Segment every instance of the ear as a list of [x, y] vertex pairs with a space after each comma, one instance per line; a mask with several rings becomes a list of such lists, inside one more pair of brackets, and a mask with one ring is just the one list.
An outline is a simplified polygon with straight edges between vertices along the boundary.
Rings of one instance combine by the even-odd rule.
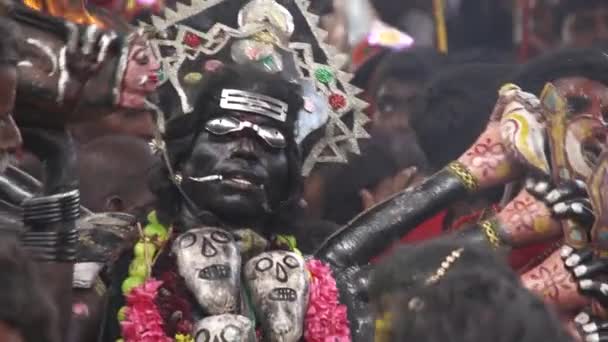
[[116, 196], [111, 196], [106, 199], [105, 209], [109, 212], [122, 212], [125, 210], [125, 206], [123, 201], [120, 197]]

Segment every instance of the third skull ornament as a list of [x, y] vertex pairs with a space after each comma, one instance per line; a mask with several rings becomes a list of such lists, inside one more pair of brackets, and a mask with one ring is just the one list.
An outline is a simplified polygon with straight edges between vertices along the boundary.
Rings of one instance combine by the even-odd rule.
[[195, 342], [256, 342], [254, 325], [252, 321], [244, 316], [226, 314], [224, 315], [211, 316], [201, 320], [195, 324], [193, 334], [195, 338]]

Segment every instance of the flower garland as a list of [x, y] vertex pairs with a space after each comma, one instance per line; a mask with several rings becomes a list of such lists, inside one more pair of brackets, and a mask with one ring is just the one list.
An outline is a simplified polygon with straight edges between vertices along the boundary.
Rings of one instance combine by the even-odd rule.
[[306, 265], [310, 275], [310, 292], [309, 303], [305, 319], [305, 328], [304, 337], [307, 342], [324, 342], [328, 341], [337, 342], [351, 342], [350, 328], [347, 316], [347, 307], [339, 303], [339, 295], [335, 279], [329, 266], [318, 260], [314, 259], [307, 260]]
[[[159, 223], [155, 212], [151, 212], [147, 218], [149, 223], [140, 233], [140, 239], [134, 246], [134, 258], [129, 267], [129, 277], [122, 282], [122, 291], [127, 300], [127, 305], [119, 311], [118, 316], [121, 326], [122, 342], [195, 342], [189, 334], [183, 334], [181, 330], [172, 339], [165, 334], [165, 324], [157, 303], [159, 289], [168, 279], [157, 280], [151, 277], [152, 267], [171, 235], [171, 231]], [[186, 328], [191, 328], [186, 324]]]
[[[178, 327], [174, 338], [167, 337], [162, 311], [159, 304], [164, 306], [163, 301], [159, 301], [159, 289], [168, 287], [172, 289], [176, 288], [178, 282], [174, 279], [175, 273], [163, 273], [162, 281], [150, 277], [152, 266], [162, 247], [169, 240], [170, 231], [158, 223], [153, 212], [148, 218], [149, 223], [143, 231], [142, 238], [135, 247], [135, 257], [130, 267], [129, 277], [123, 282], [123, 292], [127, 299], [127, 305], [119, 311], [119, 318], [123, 339], [119, 342], [194, 342], [193, 336], [183, 333], [192, 326], [188, 319]], [[309, 303], [305, 319], [305, 325], [304, 338], [306, 342], [350, 342], [351, 338], [346, 306], [339, 303], [339, 295], [335, 279], [329, 266], [318, 260], [310, 259], [305, 263], [310, 276], [309, 297]], [[295, 239], [288, 238], [289, 245], [297, 252]], [[146, 266], [142, 272], [142, 262]]]

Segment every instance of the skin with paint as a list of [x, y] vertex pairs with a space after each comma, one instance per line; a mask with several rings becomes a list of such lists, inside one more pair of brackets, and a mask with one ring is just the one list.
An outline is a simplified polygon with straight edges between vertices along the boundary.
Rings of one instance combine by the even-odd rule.
[[552, 218], [550, 209], [545, 204], [534, 197], [525, 190], [522, 190], [496, 217], [499, 227], [499, 234], [508, 245], [515, 248], [529, 245], [540, 242], [548, 241], [560, 236], [562, 232], [560, 223]]
[[129, 61], [125, 72], [120, 99], [120, 108], [140, 109], [144, 107], [144, 103], [145, 97], [155, 91], [158, 83], [158, 78], [157, 74], [160, 68], [160, 63], [154, 55], [148, 41], [144, 41], [140, 38], [134, 42], [129, 52], [128, 59]]
[[520, 171], [514, 168], [513, 161], [509, 157], [506, 146], [501, 139], [500, 126], [499, 122], [491, 122], [486, 130], [477, 141], [464, 155], [459, 158], [459, 162], [467, 166], [468, 170], [477, 180], [481, 188], [487, 188], [502, 184], [517, 177]]
[[554, 307], [561, 312], [577, 311], [590, 304], [590, 300], [579, 293], [579, 289], [571, 272], [565, 266], [558, 249], [541, 264], [522, 275], [521, 279], [524, 286], [541, 297], [545, 303]]

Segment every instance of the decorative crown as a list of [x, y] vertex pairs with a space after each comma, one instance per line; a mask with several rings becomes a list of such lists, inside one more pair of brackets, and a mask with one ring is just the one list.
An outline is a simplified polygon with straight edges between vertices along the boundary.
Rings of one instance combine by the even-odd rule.
[[[369, 137], [363, 126], [370, 120], [363, 111], [368, 104], [356, 97], [362, 91], [349, 83], [353, 75], [340, 70], [346, 63], [347, 57], [334, 48], [324, 42], [327, 32], [318, 27], [319, 17], [309, 12], [310, 0], [286, 0], [279, 3], [274, 0], [252, 0], [238, 8], [234, 6], [243, 1], [229, 0], [192, 0], [189, 5], [178, 1], [174, 9], [166, 7], [161, 15], [151, 17], [149, 22], [141, 22], [140, 27], [153, 26], [159, 33], [158, 38], [152, 39], [151, 45], [162, 64], [161, 91], [168, 87], [179, 100], [180, 114], [188, 114], [191, 110], [190, 88], [203, 78], [203, 66], [206, 62], [218, 60], [238, 63], [253, 62], [264, 70], [281, 73], [290, 80], [302, 86], [305, 105], [297, 120], [295, 136], [299, 144], [313, 131], [324, 129], [324, 134], [314, 145], [304, 160], [302, 173], [307, 176], [317, 163], [338, 162], [347, 162], [347, 154], [360, 152], [358, 140]], [[171, 110], [162, 108], [166, 115]]]

